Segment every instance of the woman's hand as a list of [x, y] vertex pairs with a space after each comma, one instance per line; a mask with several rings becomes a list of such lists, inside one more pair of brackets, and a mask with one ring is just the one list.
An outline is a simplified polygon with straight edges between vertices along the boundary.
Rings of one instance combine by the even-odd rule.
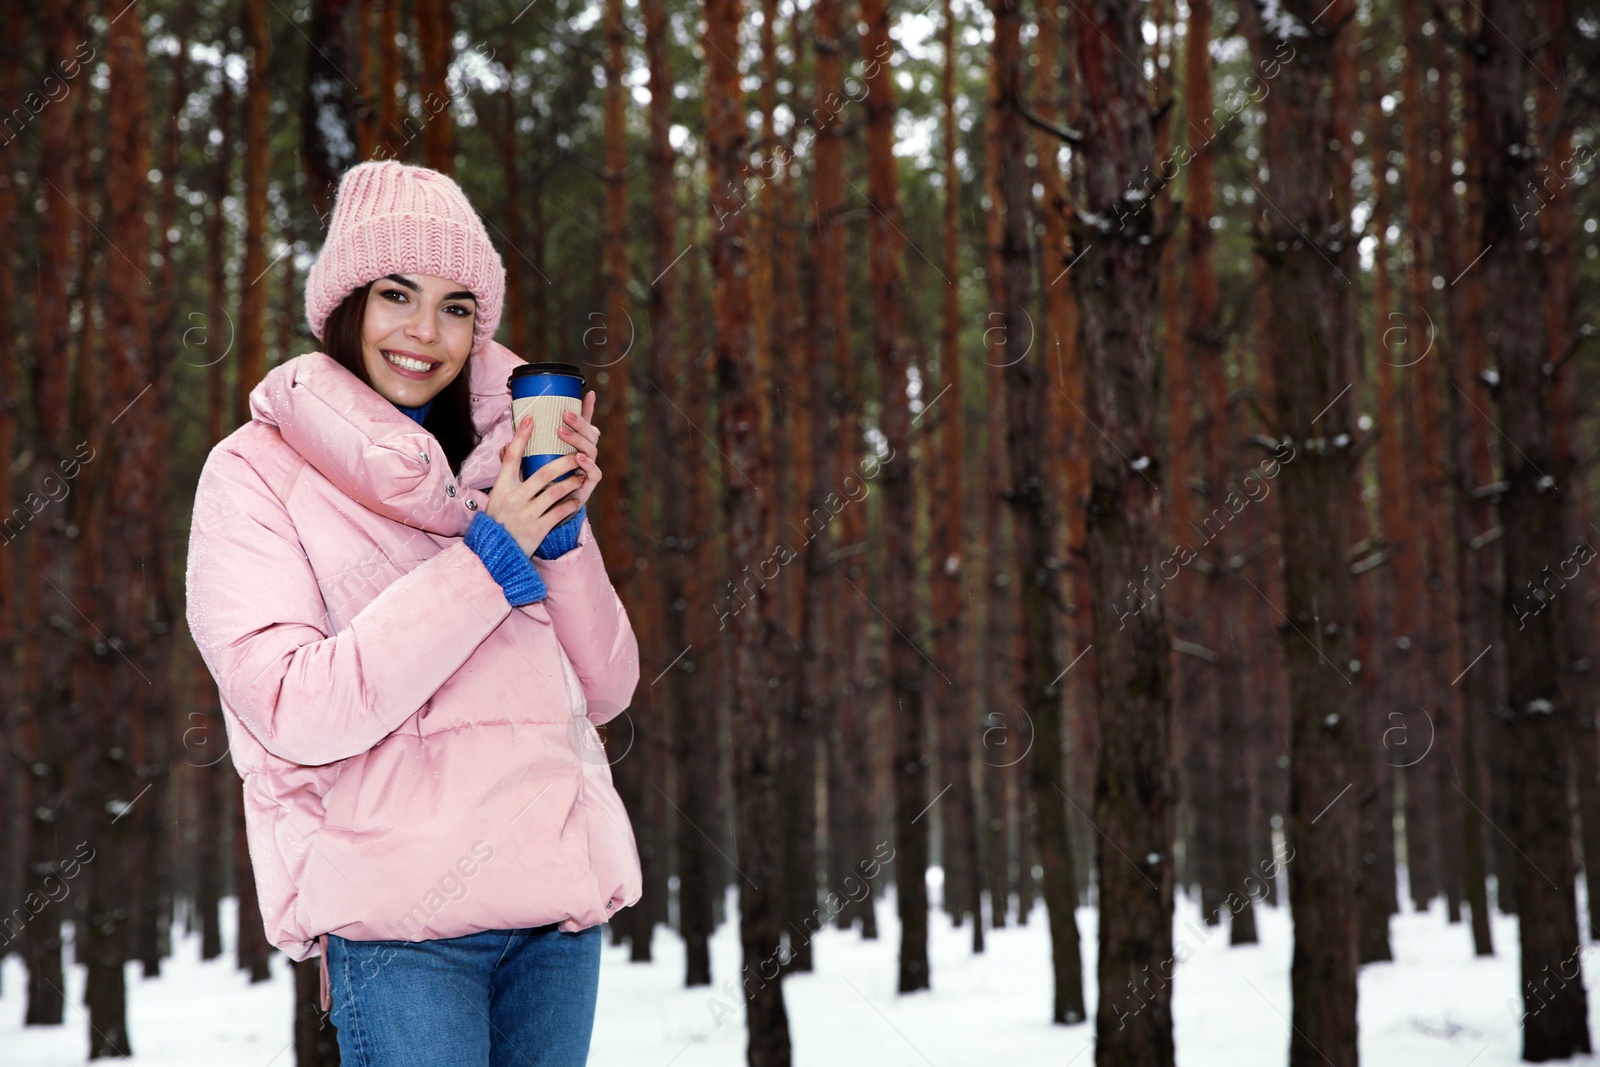
[[[533, 416], [524, 416], [511, 442], [501, 450], [502, 468], [489, 494], [486, 513], [506, 528], [527, 556], [531, 556], [551, 530], [579, 510], [592, 491], [591, 479], [598, 480], [597, 470], [591, 476], [593, 447], [549, 462], [524, 481], [520, 475], [521, 460], [533, 430]], [[576, 468], [579, 474], [561, 481], [555, 480]], [[592, 412], [592, 399], [587, 408]]]
[[596, 402], [596, 392], [590, 389], [583, 398], [582, 413], [564, 412], [564, 425], [558, 428], [558, 435], [568, 443], [579, 449], [579, 454], [588, 457], [582, 468], [586, 476], [574, 496], [582, 507], [593, 493], [602, 476], [597, 464], [597, 447], [600, 431], [590, 422]]

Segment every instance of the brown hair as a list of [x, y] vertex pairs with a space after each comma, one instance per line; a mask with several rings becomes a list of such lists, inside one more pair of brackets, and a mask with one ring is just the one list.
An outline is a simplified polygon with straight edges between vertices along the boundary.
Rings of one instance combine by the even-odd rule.
[[[459, 477], [462, 462], [479, 443], [481, 436], [471, 419], [470, 396], [470, 361], [466, 365], [434, 398], [422, 425], [439, 441], [453, 472]], [[363, 357], [363, 327], [365, 311], [371, 286], [367, 285], [352, 291], [327, 318], [320, 343], [324, 352], [350, 371], [365, 384], [371, 387]]]

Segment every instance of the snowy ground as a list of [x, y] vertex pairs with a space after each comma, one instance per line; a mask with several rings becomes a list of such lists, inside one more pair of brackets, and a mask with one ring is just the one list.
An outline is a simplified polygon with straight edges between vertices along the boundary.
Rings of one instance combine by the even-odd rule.
[[[932, 992], [895, 996], [897, 929], [892, 895], [880, 902], [878, 941], [826, 928], [813, 941], [818, 972], [788, 979], [785, 994], [797, 1064], [873, 1063], [876, 1067], [963, 1067], [974, 1064], [1091, 1066], [1093, 1025], [1051, 1026], [1048, 935], [1042, 906], [1027, 926], [990, 932], [984, 956], [970, 955], [970, 934], [935, 913], [931, 933]], [[1518, 1062], [1516, 922], [1494, 916], [1495, 958], [1474, 959], [1468, 928], [1447, 924], [1441, 902], [1432, 912], [1398, 915], [1391, 924], [1395, 963], [1363, 967], [1360, 982], [1361, 1059], [1364, 1067], [1508, 1067]], [[290, 982], [286, 958], [274, 953], [272, 981], [251, 987], [231, 963], [231, 954], [201, 965], [197, 937], [182, 938], [161, 979], [145, 981], [134, 963], [128, 969], [133, 1064], [159, 1067], [291, 1067]], [[1229, 949], [1226, 928], [1205, 928], [1195, 903], [1180, 899], [1175, 935], [1183, 957], [1174, 981], [1177, 1058], [1182, 1067], [1266, 1067], [1285, 1063], [1288, 1040], [1290, 925], [1284, 912], [1264, 907], [1260, 914], [1261, 946]], [[653, 965], [630, 965], [625, 947], [606, 946], [591, 1064], [638, 1067], [735, 1067], [744, 1061], [743, 1017], [736, 997], [714, 988], [682, 989], [683, 946], [669, 930], [660, 929]], [[0, 1002], [0, 1063], [7, 1067], [67, 1067], [85, 1063], [87, 1045], [82, 968], [70, 971], [68, 1024], [52, 1028], [22, 1027], [24, 970], [14, 955], [4, 961]], [[736, 929], [725, 923], [712, 942], [713, 976], [719, 983], [738, 971]], [[1600, 1037], [1600, 944], [1584, 953], [1592, 1032]], [[1079, 913], [1093, 1019], [1095, 912], [1084, 908]]]

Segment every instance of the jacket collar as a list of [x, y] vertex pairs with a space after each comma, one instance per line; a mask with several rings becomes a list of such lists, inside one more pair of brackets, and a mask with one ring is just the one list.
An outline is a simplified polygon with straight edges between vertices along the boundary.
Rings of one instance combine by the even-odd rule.
[[512, 368], [526, 362], [492, 339], [467, 365], [473, 422], [483, 439], [463, 462], [459, 478], [454, 476], [437, 438], [329, 356], [318, 351], [299, 355], [270, 370], [249, 394], [252, 419], [276, 428], [282, 439], [342, 492], [374, 512], [436, 535], [462, 536], [476, 511], [486, 508], [487, 493], [501, 470], [500, 451], [513, 438], [508, 380]]

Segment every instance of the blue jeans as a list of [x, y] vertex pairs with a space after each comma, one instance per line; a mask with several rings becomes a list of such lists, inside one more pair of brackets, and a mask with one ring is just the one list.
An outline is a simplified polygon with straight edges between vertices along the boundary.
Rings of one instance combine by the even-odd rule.
[[329, 984], [341, 1062], [350, 1067], [565, 1067], [587, 1062], [597, 997], [602, 925], [570, 934], [552, 926], [486, 931], [453, 938], [414, 942], [393, 940], [353, 941], [330, 934], [328, 941]]

